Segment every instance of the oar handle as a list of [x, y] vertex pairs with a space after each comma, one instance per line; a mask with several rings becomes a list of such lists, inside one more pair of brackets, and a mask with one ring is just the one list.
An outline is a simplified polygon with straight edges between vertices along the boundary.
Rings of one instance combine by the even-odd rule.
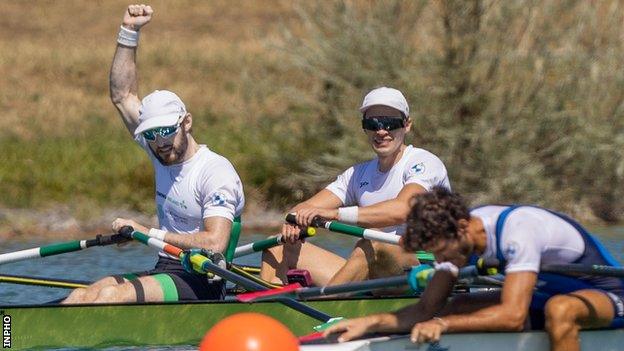
[[89, 240], [87, 242], [87, 247], [94, 246], [104, 246], [126, 242], [132, 240], [132, 239], [128, 237], [121, 234], [105, 235], [98, 234], [95, 239]]
[[[318, 216], [313, 218], [310, 224], [311, 227], [320, 228], [325, 228], [327, 222], [328, 221]], [[296, 214], [290, 213], [286, 215], [286, 222], [290, 223], [291, 224], [297, 224], [296, 218]]]

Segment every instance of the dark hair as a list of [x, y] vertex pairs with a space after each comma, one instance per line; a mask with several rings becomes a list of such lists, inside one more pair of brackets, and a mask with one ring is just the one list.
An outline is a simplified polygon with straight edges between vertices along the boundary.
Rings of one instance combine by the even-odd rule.
[[470, 216], [469, 210], [462, 197], [458, 193], [453, 193], [445, 187], [435, 186], [431, 191], [417, 195], [413, 199], [413, 204], [407, 222], [407, 229], [403, 239], [404, 246], [407, 250], [414, 251], [422, 250], [428, 244], [440, 238], [455, 239], [458, 237], [459, 221], [461, 219], [469, 220]]

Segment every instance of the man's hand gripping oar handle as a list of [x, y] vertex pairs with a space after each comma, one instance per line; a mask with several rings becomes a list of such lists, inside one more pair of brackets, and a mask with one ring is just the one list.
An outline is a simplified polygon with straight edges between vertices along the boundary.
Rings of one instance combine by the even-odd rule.
[[[317, 216], [313, 218], [310, 225], [311, 227], [320, 228], [324, 228], [326, 227], [327, 221]], [[292, 213], [288, 214], [287, 215], [285, 220], [289, 223], [292, 224], [297, 224], [296, 217], [296, 215]]]

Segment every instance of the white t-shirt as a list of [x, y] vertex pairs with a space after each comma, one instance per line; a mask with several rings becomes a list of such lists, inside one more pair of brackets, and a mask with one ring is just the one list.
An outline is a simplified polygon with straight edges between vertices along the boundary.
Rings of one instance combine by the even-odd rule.
[[[528, 206], [517, 208], [510, 212], [502, 228], [502, 241], [501, 250], [506, 262], [505, 270], [507, 273], [524, 271], [539, 272], [540, 264], [562, 264], [574, 262], [584, 254], [585, 244], [581, 235], [572, 225], [561, 218], [543, 209]], [[471, 215], [481, 219], [487, 234], [487, 244], [485, 252], [480, 256], [485, 259], [496, 259], [496, 224], [499, 214], [507, 208], [507, 206], [485, 206], [471, 211]]]
[[225, 158], [209, 150], [205, 145], [201, 145], [196, 153], [189, 159], [182, 163], [166, 166], [157, 159], [142, 136], [138, 136], [134, 139], [145, 149], [151, 160], [155, 171], [155, 180], [156, 188], [155, 196], [160, 229], [169, 232], [184, 234], [191, 234], [205, 229], [203, 219], [215, 216], [223, 217], [231, 221], [236, 217], [241, 215], [245, 202], [241, 180], [231, 163]]
[[[336, 180], [325, 188], [338, 197], [342, 202], [344, 206], [369, 206], [384, 201], [396, 198], [406, 184], [418, 184], [428, 191], [435, 186], [443, 186], [450, 189], [450, 183], [445, 166], [441, 160], [431, 152], [409, 145], [405, 149], [401, 158], [388, 172], [379, 172], [378, 158], [357, 164], [338, 176]], [[402, 234], [405, 228], [405, 224], [381, 228], [383, 232]]]

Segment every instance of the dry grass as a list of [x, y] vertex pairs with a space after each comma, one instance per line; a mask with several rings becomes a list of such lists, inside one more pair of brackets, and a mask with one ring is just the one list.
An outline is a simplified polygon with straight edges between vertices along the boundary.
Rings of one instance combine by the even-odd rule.
[[[624, 215], [624, 114], [624, 47], [623, 14], [621, 1], [500, 1], [486, 0], [402, 1], [335, 1], [155, 1], [155, 20], [143, 30], [139, 58], [141, 94], [163, 87], [178, 92], [196, 118], [195, 137], [231, 159], [241, 174], [252, 202], [283, 206], [307, 195], [352, 162], [371, 156], [354, 121], [362, 94], [376, 85], [393, 85], [405, 91], [415, 116], [414, 142], [439, 154], [450, 169], [453, 186], [477, 202], [535, 202], [589, 217], [616, 220]], [[0, 147], [9, 159], [0, 164], [0, 191], [6, 195], [0, 202], [1, 206], [38, 207], [77, 201], [90, 207], [126, 205], [145, 212], [151, 209], [151, 170], [142, 153], [130, 142], [108, 98], [108, 72], [120, 20], [127, 3], [120, 1], [0, 1], [0, 75], [3, 87], [0, 93]]]

